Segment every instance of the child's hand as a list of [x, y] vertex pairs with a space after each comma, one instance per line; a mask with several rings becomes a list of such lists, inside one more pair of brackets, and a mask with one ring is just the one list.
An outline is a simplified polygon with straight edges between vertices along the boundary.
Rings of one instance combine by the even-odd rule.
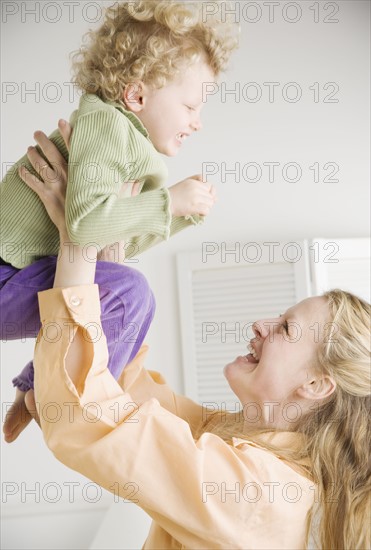
[[195, 175], [180, 182], [170, 187], [169, 190], [171, 201], [171, 212], [173, 216], [184, 216], [196, 214], [207, 216], [208, 215], [216, 200], [216, 192], [214, 186], [209, 183], [203, 181], [201, 175]]

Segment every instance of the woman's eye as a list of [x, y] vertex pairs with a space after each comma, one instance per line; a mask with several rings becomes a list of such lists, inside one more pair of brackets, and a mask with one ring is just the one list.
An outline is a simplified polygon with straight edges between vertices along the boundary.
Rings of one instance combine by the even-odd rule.
[[281, 325], [281, 326], [286, 333], [288, 334], [289, 328], [288, 323], [287, 321], [283, 321]]

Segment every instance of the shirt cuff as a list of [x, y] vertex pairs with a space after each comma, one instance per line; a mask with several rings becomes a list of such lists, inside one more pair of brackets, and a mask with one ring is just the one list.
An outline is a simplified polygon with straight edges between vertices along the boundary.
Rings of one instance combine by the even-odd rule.
[[100, 320], [101, 312], [99, 289], [98, 284], [89, 284], [63, 288], [54, 288], [44, 291], [38, 292], [38, 296], [41, 322], [44, 324], [46, 321], [53, 320], [57, 318], [71, 318], [77, 322], [83, 319], [90, 320], [95, 319]]
[[185, 218], [186, 220], [191, 222], [194, 225], [202, 225], [205, 221], [205, 216], [199, 214], [195, 214], [193, 215], [189, 215], [185, 216]]

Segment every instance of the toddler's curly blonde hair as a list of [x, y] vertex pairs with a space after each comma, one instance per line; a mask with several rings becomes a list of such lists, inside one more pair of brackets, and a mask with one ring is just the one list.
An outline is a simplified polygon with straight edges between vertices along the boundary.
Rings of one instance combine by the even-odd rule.
[[[238, 41], [237, 25], [230, 22], [221, 10], [216, 9], [214, 15], [205, 12], [202, 2], [191, 2], [167, 0], [138, 0], [134, 2], [123, 2], [107, 8], [104, 21], [99, 29], [89, 31], [84, 37], [90, 42], [72, 55], [73, 82], [84, 92], [97, 94], [103, 100], [116, 101], [121, 100], [126, 84], [141, 81], [154, 88], [161, 88], [169, 81], [179, 76], [186, 67], [203, 57], [216, 76], [226, 68], [231, 53], [237, 47]], [[215, 6], [220, 7], [219, 2], [214, 2]]]

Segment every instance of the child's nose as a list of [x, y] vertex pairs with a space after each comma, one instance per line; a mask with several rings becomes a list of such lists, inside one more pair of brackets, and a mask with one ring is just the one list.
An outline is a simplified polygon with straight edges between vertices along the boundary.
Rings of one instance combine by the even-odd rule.
[[202, 125], [200, 116], [199, 115], [195, 117], [191, 124], [193, 131], [198, 131], [202, 129]]

